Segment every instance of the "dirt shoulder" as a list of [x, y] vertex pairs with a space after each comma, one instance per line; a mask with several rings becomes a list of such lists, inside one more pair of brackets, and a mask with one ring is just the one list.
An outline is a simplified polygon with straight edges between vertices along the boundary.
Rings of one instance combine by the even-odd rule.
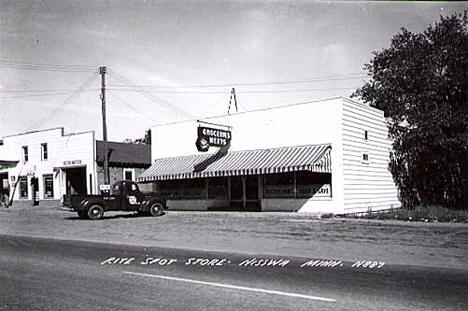
[[120, 213], [109, 213], [104, 220], [94, 221], [78, 219], [75, 214], [55, 208], [13, 208], [0, 210], [0, 233], [6, 234], [138, 245], [243, 253], [257, 255], [301, 256], [313, 259], [318, 258], [358, 261], [363, 260], [381, 261], [390, 264], [415, 265], [463, 269], [468, 270], [467, 260], [468, 250], [468, 224], [456, 223], [420, 223], [356, 219], [318, 219], [308, 216], [285, 213], [170, 212], [160, 218], [141, 217]]

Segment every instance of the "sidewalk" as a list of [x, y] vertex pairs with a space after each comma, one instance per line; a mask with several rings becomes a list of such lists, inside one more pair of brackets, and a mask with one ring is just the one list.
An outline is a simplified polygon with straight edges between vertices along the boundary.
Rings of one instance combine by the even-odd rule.
[[32, 208], [21, 208], [0, 209], [0, 233], [7, 234], [138, 245], [243, 253], [255, 255], [279, 255], [285, 257], [292, 256], [358, 261], [362, 260], [381, 261], [390, 264], [417, 265], [449, 268], [468, 269], [467, 261], [468, 249], [468, 224], [454, 223], [412, 223], [406, 222], [340, 218], [323, 219], [295, 213], [251, 213], [229, 212], [169, 212], [161, 217], [140, 217], [119, 212], [107, 213], [105, 220], [93, 221], [78, 219], [75, 214], [54, 208]]

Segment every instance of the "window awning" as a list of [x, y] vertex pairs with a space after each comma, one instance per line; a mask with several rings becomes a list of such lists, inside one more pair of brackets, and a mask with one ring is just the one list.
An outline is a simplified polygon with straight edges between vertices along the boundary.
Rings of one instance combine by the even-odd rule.
[[223, 156], [211, 155], [200, 155], [173, 157], [157, 159], [148, 170], [147, 170], [138, 178], [137, 182], [149, 182], [159, 180], [169, 180], [214, 177], [246, 175], [267, 174], [297, 171], [308, 171], [324, 173], [331, 173], [331, 166], [330, 145], [308, 145], [300, 146], [229, 152]]

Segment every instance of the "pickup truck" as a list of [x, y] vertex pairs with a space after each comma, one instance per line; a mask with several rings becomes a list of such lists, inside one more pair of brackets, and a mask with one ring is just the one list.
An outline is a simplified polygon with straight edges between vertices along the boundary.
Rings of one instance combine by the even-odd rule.
[[147, 214], [153, 216], [159, 216], [163, 214], [166, 209], [166, 199], [159, 194], [154, 192], [144, 192], [139, 190], [138, 184], [132, 181], [120, 181], [113, 184], [109, 191], [100, 195], [88, 195], [84, 194], [68, 195], [63, 195], [62, 205], [64, 209], [71, 211], [77, 212], [80, 218], [88, 218], [92, 220], [101, 219], [106, 211], [135, 211], [143, 214]]

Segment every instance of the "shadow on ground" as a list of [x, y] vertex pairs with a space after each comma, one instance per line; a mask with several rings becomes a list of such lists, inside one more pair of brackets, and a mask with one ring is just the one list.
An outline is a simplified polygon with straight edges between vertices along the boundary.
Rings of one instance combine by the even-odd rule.
[[[155, 217], [148, 214], [136, 213], [129, 213], [125, 214], [105, 215], [104, 215], [102, 219], [99, 220], [116, 219], [122, 219], [141, 218], [148, 218]], [[82, 221], [90, 221], [90, 219], [84, 219], [77, 216], [71, 216], [69, 217], [68, 217], [63, 218], [67, 220]], [[166, 213], [163, 214], [156, 217], [159, 217], [164, 216]]]

